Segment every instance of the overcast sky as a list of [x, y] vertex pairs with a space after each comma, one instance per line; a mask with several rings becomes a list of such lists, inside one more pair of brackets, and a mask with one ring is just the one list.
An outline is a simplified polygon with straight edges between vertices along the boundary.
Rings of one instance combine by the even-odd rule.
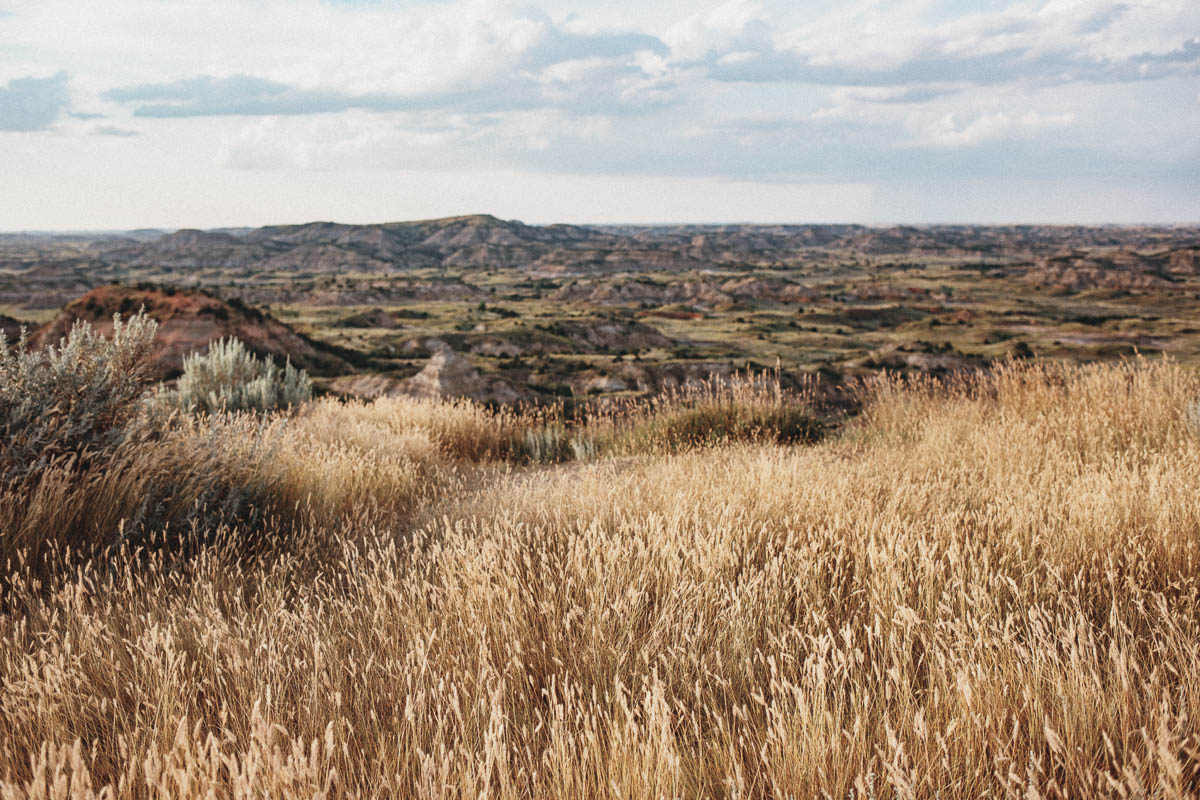
[[254, 225], [324, 219], [365, 222], [484, 212], [531, 222], [812, 221], [899, 222], [1184, 222], [1200, 220], [1200, 0], [904, 0], [675, 2], [293, 0], [0, 0], [0, 230]]

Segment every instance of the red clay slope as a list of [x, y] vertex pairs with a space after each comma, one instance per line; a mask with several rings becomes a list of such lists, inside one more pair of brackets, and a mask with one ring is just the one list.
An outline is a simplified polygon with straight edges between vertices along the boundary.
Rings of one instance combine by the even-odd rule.
[[256, 309], [227, 302], [198, 291], [143, 289], [110, 284], [93, 290], [65, 306], [59, 316], [32, 335], [30, 344], [35, 347], [58, 343], [70, 330], [76, 320], [86, 320], [102, 333], [111, 333], [113, 314], [118, 313], [125, 319], [143, 307], [159, 324], [156, 345], [151, 364], [152, 376], [159, 379], [171, 377], [181, 372], [184, 355], [197, 351], [206, 352], [211, 341], [231, 336], [242, 340], [250, 350], [260, 354], [290, 359], [292, 364], [318, 375], [336, 375], [351, 371], [349, 365], [335, 355], [320, 351], [285, 324]]

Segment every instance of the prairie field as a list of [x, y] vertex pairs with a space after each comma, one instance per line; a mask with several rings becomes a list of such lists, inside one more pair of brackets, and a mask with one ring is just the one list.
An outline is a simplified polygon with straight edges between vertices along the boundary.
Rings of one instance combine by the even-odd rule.
[[141, 414], [107, 450], [49, 457], [0, 495], [0, 798], [386, 797], [403, 798], [1182, 798], [1200, 791], [1200, 373], [1171, 361], [1136, 359], [1091, 367], [1011, 361], [980, 375], [945, 380], [881, 378], [861, 386], [861, 414], [825, 426], [801, 412], [803, 401], [754, 384], [577, 422], [438, 401], [318, 399], [291, 413], [201, 416]]

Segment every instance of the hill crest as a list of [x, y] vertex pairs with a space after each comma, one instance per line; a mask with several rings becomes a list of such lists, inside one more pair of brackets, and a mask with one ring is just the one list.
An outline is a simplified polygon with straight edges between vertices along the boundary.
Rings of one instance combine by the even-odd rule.
[[33, 348], [59, 344], [78, 320], [86, 321], [102, 334], [111, 334], [115, 313], [125, 318], [143, 309], [159, 326], [151, 362], [151, 378], [162, 379], [173, 377], [182, 370], [184, 356], [196, 352], [206, 352], [212, 342], [222, 338], [236, 337], [255, 353], [291, 363], [318, 375], [340, 374], [351, 369], [340, 357], [319, 349], [284, 323], [266, 313], [237, 301], [227, 301], [199, 291], [109, 285], [95, 289], [66, 305], [57, 317], [37, 330], [29, 339]]

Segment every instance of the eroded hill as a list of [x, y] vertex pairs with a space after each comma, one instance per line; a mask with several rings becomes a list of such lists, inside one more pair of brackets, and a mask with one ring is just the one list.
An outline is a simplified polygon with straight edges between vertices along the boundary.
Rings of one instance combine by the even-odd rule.
[[[1200, 226], [926, 226], [796, 225], [538, 226], [477, 215], [443, 219], [364, 225], [321, 222], [250, 229], [154, 231], [102, 236], [0, 235], [0, 310], [8, 330], [48, 322], [68, 303], [67, 315], [83, 313], [75, 298], [116, 281], [127, 285], [146, 280], [169, 291], [204, 289], [208, 298], [186, 313], [159, 296], [162, 313], [182, 314], [175, 354], [210, 335], [262, 335], [251, 313], [278, 321], [302, 336], [262, 349], [307, 364], [333, 388], [371, 395], [406, 386], [444, 350], [462, 358], [428, 384], [482, 398], [518, 397], [540, 403], [596, 394], [654, 392], [715, 373], [779, 367], [785, 384], [817, 375], [832, 383], [881, 369], [942, 373], [1032, 354], [1081, 362], [1161, 353], [1200, 364]], [[130, 303], [113, 296], [86, 314], [106, 318]], [[332, 349], [312, 362], [322, 344]]]
[[65, 337], [78, 320], [84, 320], [102, 333], [111, 333], [114, 314], [127, 317], [143, 308], [158, 324], [155, 349], [150, 361], [152, 377], [172, 378], [182, 370], [184, 355], [195, 352], [205, 352], [212, 341], [230, 337], [238, 338], [254, 352], [286, 360], [317, 375], [340, 374], [351, 368], [338, 356], [314, 344], [268, 314], [236, 301], [228, 302], [201, 292], [106, 286], [92, 291], [65, 306], [55, 318], [34, 332], [29, 345], [34, 348], [57, 343]]

